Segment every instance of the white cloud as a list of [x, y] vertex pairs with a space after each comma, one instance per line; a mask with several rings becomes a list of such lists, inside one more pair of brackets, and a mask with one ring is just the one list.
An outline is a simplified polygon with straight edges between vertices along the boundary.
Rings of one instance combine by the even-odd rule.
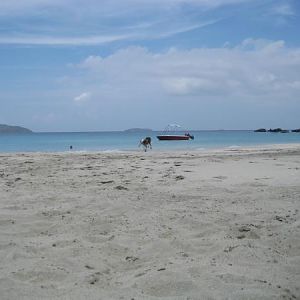
[[295, 15], [295, 13], [292, 8], [288, 3], [283, 3], [285, 4], [282, 4], [275, 6], [271, 9], [271, 14], [283, 16], [291, 16]]
[[257, 50], [267, 52], [275, 52], [279, 50], [284, 48], [285, 44], [286, 43], [282, 40], [276, 41], [272, 41], [264, 39], [256, 39], [250, 38], [246, 39], [241, 43], [242, 44], [236, 47], [245, 50]]
[[184, 4], [197, 5], [203, 7], [215, 7], [253, 1], [254, 0], [125, 0], [121, 1], [117, 0], [45, 0], [2, 0], [0, 3], [0, 8], [1, 14], [18, 14], [21, 12], [31, 12], [36, 9], [40, 9], [52, 7], [56, 8], [65, 9], [72, 11], [82, 11], [82, 13], [89, 11], [100, 11], [108, 13], [109, 12], [116, 11], [116, 9], [123, 9], [127, 7], [127, 9], [134, 9], [138, 10], [144, 7], [155, 7], [158, 5], [161, 7], [165, 7], [176, 6]]
[[300, 49], [291, 49], [285, 46], [283, 41], [271, 41], [247, 39], [238, 46], [233, 48], [218, 48], [214, 49], [202, 48], [181, 51], [174, 49], [164, 53], [153, 53], [144, 48], [138, 47], [132, 47], [120, 50], [107, 57], [91, 56], [78, 65], [85, 68], [84, 79], [88, 81], [94, 92], [106, 99], [110, 98], [115, 99], [134, 98], [147, 101], [147, 95], [156, 93], [163, 97], [181, 96], [186, 100], [190, 98], [198, 97], [199, 101], [205, 97], [220, 98], [227, 99], [237, 97], [250, 99], [256, 102], [259, 95], [261, 101], [288, 101], [288, 99], [294, 99], [299, 92], [300, 70]]
[[83, 62], [78, 65], [79, 66], [85, 68], [96, 68], [101, 65], [101, 64], [103, 60], [100, 56], [90, 56], [86, 58]]
[[[230, 5], [252, 0], [126, 0], [122, 1], [116, 0], [60, 0], [27, 0], [19, 1], [15, 0], [5, 1], [0, 1], [0, 22], [3, 16], [6, 23], [10, 23], [8, 31], [4, 30], [0, 34], [0, 44], [48, 45], [80, 46], [95, 45], [123, 40], [144, 40], [165, 38], [214, 24], [222, 18], [216, 17], [206, 17], [200, 12], [216, 9], [221, 6]], [[185, 9], [186, 5], [193, 7], [189, 12]]]
[[29, 36], [24, 36], [16, 37], [12, 36], [8, 37], [0, 37], [0, 44], [14, 44], [35, 45], [48, 45], [65, 46], [69, 46], [78, 45], [76, 46], [98, 45], [118, 41], [127, 39], [130, 37], [127, 35], [114, 35], [108, 36], [102, 35], [104, 36], [98, 36], [76, 37], [63, 37]]
[[288, 24], [289, 20], [296, 16], [296, 13], [294, 9], [291, 5], [291, 4], [287, 2], [285, 3], [281, 2], [281, 3], [273, 5], [269, 10], [265, 17], [271, 17], [274, 23], [274, 25], [281, 26], [285, 26]]
[[191, 77], [176, 77], [174, 78], [170, 78], [166, 79], [163, 85], [167, 92], [168, 92], [175, 95], [183, 95], [196, 94], [200, 92], [205, 92], [203, 91], [212, 92], [215, 88], [215, 87], [214, 83], [210, 80], [205, 78]]
[[0, 15], [9, 14], [18, 14], [21, 10], [23, 13], [26, 9], [27, 10], [37, 9], [41, 7], [55, 5], [59, 5], [60, 1], [56, 0], [50, 1], [52, 0], [25, 0], [21, 1], [17, 0], [1, 0], [0, 3]]
[[84, 92], [79, 95], [75, 97], [74, 97], [73, 101], [74, 99], [74, 102], [79, 103], [87, 102], [91, 97], [91, 93], [87, 92]]

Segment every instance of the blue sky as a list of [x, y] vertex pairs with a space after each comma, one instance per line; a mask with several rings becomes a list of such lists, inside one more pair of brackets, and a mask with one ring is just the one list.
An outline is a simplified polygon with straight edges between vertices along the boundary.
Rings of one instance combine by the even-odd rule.
[[0, 0], [0, 123], [19, 125], [38, 131], [64, 131], [119, 130], [134, 127], [163, 128], [169, 123], [178, 123], [190, 129], [250, 129], [260, 127], [300, 128], [300, 122], [300, 1], [296, 0], [100, 0]]

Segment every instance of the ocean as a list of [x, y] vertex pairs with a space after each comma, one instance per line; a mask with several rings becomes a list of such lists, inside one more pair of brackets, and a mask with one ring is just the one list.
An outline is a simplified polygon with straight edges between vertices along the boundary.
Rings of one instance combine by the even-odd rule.
[[233, 131], [222, 130], [218, 131], [189, 131], [195, 138], [194, 140], [184, 141], [159, 141], [156, 137], [157, 134], [161, 134], [161, 132], [128, 132], [124, 131], [116, 132], [77, 132], [55, 133], [10, 134], [0, 134], [0, 152], [54, 152], [69, 151], [72, 144], [72, 151], [115, 151], [138, 150], [139, 141], [146, 136], [150, 136], [152, 139], [153, 150], [203, 150], [249, 146], [255, 146], [267, 144], [283, 144], [300, 143], [300, 133], [258, 133], [251, 131]]

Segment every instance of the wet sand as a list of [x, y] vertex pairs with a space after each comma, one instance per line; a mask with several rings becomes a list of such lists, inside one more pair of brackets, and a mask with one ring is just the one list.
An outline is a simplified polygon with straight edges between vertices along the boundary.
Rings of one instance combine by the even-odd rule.
[[300, 298], [300, 145], [245, 149], [232, 149], [213, 151], [168, 152], [88, 153], [38, 153], [0, 154], [0, 299], [293, 299]]

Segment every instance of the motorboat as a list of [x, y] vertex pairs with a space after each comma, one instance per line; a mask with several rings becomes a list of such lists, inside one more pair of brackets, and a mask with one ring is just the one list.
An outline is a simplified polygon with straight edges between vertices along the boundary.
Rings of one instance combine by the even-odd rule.
[[181, 126], [177, 124], [169, 124], [161, 135], [157, 135], [158, 140], [167, 141], [186, 140], [193, 140], [194, 138], [194, 136], [187, 132], [183, 133], [179, 133], [183, 131], [182, 129], [181, 131]]

